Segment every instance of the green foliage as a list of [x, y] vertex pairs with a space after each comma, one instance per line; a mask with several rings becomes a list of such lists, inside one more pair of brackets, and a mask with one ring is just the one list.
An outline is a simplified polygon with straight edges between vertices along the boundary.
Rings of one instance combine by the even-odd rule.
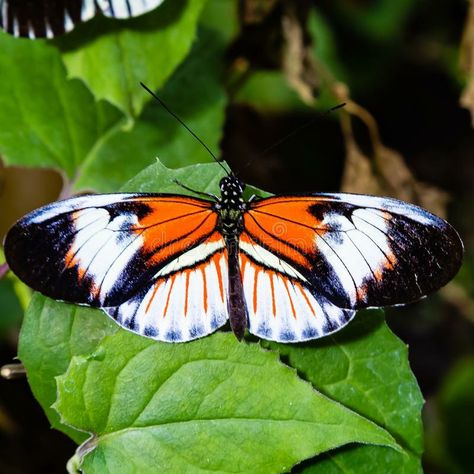
[[1, 303], [0, 312], [0, 337], [4, 336], [9, 331], [19, 325], [23, 314], [22, 307], [14, 289], [14, 282], [12, 277], [0, 279], [0, 299]]
[[[136, 86], [140, 81], [146, 83], [152, 90], [162, 86], [173, 71], [180, 63], [189, 51], [195, 36], [198, 18], [205, 0], [174, 0], [165, 2], [152, 13], [127, 21], [125, 28], [122, 22], [101, 17], [97, 17], [71, 34], [56, 41], [63, 52], [63, 58], [70, 76], [83, 79], [97, 99], [106, 99], [126, 113], [134, 116], [138, 116], [144, 104], [151, 98]], [[87, 38], [86, 42], [81, 41], [83, 37]]]
[[35, 396], [42, 406], [52, 426], [64, 432], [77, 442], [82, 442], [88, 436], [76, 430], [61, 423], [59, 415], [51, 406], [56, 399], [57, 391], [55, 378], [66, 371], [73, 356], [92, 352], [103, 337], [118, 330], [117, 325], [107, 318], [102, 317], [99, 311], [88, 308], [57, 302], [44, 297], [36, 293], [33, 297], [24, 318], [19, 341], [19, 357], [27, 371], [29, 383]]
[[401, 473], [422, 472], [419, 459], [423, 449], [422, 430], [420, 413], [423, 401], [415, 379], [410, 370], [407, 357], [407, 348], [391, 332], [385, 324], [382, 311], [362, 311], [357, 317], [350, 327], [323, 340], [311, 344], [297, 345], [267, 344], [271, 347], [278, 350], [285, 360], [324, 394], [339, 401], [346, 406], [388, 430], [403, 448], [402, 452], [370, 446], [361, 446], [350, 450], [342, 449], [329, 456], [320, 457], [315, 463], [303, 472], [360, 472], [373, 469], [380, 472]]
[[374, 0], [370, 2], [353, 2], [349, 0], [337, 0], [334, 5], [339, 15], [345, 21], [356, 31], [362, 35], [371, 37], [376, 41], [390, 41], [395, 36], [400, 34], [409, 18], [409, 15], [417, 3], [411, 0], [399, 0], [395, 2], [391, 0]]
[[[14, 275], [8, 271], [0, 280], [0, 339], [19, 328], [23, 315], [23, 311], [28, 305], [31, 295], [31, 291]], [[2, 249], [0, 249], [0, 265], [5, 265], [5, 257]]]
[[[303, 472], [419, 472], [422, 446], [420, 415], [422, 397], [408, 365], [406, 346], [387, 329], [381, 312], [365, 312], [339, 334], [307, 344], [284, 345], [237, 341], [232, 334], [219, 333], [191, 343], [174, 345], [159, 343], [126, 332], [98, 310], [53, 301], [35, 293], [25, 316], [20, 337], [19, 356], [26, 368], [30, 385], [53, 427], [62, 431], [81, 445], [69, 468], [82, 468], [86, 473], [101, 472], [284, 472], [301, 461]], [[160, 97], [218, 154], [227, 103], [224, 78], [225, 48], [237, 32], [237, 12], [233, 1], [169, 0], [148, 16], [121, 23], [99, 17], [70, 35], [51, 43], [17, 40], [0, 33], [0, 72], [0, 152], [7, 163], [29, 166], [52, 166], [64, 173], [72, 190], [167, 192], [187, 193], [174, 180], [200, 191], [216, 193], [224, 171], [209, 156], [195, 140], [138, 86], [140, 80], [159, 90]], [[283, 81], [282, 74], [255, 75], [242, 90], [239, 100], [285, 107], [302, 107], [301, 102]], [[321, 59], [335, 54], [329, 41], [320, 45]], [[323, 30], [321, 17], [312, 16], [311, 28]], [[249, 187], [248, 193], [266, 194]], [[207, 16], [198, 20], [203, 7]]]
[[67, 372], [58, 379], [58, 400], [55, 405], [65, 422], [94, 434], [94, 438], [88, 442], [83, 465], [86, 472], [205, 472], [284, 472], [300, 460], [350, 442], [380, 444], [396, 448], [396, 444], [387, 432], [315, 391], [292, 371], [279, 362], [277, 353], [264, 352], [255, 344], [239, 343], [232, 334], [219, 333], [204, 339], [181, 345], [158, 343], [120, 330], [115, 336], [105, 338], [91, 355], [73, 358]]
[[474, 448], [474, 360], [472, 356], [460, 359], [443, 380], [440, 392], [431, 403], [428, 422], [427, 447], [427, 457], [440, 471], [455, 474], [466, 473], [472, 471], [472, 458], [471, 454]]
[[306, 108], [297, 94], [289, 85], [283, 75], [281, 71], [273, 71], [257, 70], [249, 75], [235, 95], [234, 100], [243, 104], [250, 104], [257, 109], [268, 112], [272, 112], [286, 110], [289, 108], [295, 109], [300, 108]]
[[[116, 191], [125, 181], [153, 162], [158, 155], [164, 163], [175, 167], [212, 160], [207, 151], [190, 134], [181, 124], [172, 118], [157, 102], [153, 100], [145, 109], [139, 119], [131, 129], [121, 130], [114, 134], [100, 146], [85, 164], [75, 185], [76, 189], [92, 189], [108, 192]], [[207, 145], [218, 155], [218, 147], [224, 122], [224, 111], [227, 104], [222, 81], [221, 65], [224, 52], [224, 46], [219, 35], [208, 29], [202, 28], [191, 54], [175, 72], [160, 92], [160, 97], [199, 136], [205, 137]]]
[[67, 80], [65, 69], [58, 51], [51, 46], [42, 42], [20, 41], [0, 31], [0, 70], [2, 74], [0, 87], [0, 152], [6, 163], [28, 166], [54, 167], [63, 171], [70, 179], [100, 140], [121, 121], [122, 117], [118, 110], [107, 102], [102, 101], [96, 102], [92, 94], [83, 83], [77, 80]]

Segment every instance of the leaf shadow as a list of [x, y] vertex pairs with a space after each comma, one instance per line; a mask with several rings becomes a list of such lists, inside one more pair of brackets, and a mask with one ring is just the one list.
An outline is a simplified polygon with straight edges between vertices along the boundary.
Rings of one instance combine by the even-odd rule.
[[320, 454], [305, 460], [298, 464], [294, 466], [289, 472], [292, 474], [297, 474], [305, 472], [307, 469], [310, 472], [317, 469], [317, 465], [321, 462], [328, 460], [332, 457], [336, 455], [341, 455], [347, 453], [361, 445], [353, 442], [348, 444]]

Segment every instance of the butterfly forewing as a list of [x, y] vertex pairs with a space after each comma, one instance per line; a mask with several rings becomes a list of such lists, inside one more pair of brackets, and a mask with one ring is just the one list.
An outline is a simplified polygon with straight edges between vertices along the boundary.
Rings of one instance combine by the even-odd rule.
[[96, 6], [93, 0], [0, 0], [0, 21], [1, 27], [11, 34], [15, 36], [27, 37], [32, 39], [46, 37], [50, 38], [71, 31], [76, 24], [91, 19], [96, 13]]
[[277, 263], [283, 267], [292, 267], [285, 270], [289, 278], [308, 282], [314, 294], [319, 294], [340, 308], [350, 309], [401, 304], [416, 300], [446, 284], [456, 273], [460, 265], [463, 252], [462, 244], [455, 230], [443, 220], [416, 206], [392, 199], [367, 196], [338, 194], [322, 194], [311, 196], [296, 196], [269, 198], [253, 203], [245, 218], [245, 230], [249, 240], [268, 251], [260, 260], [256, 251], [253, 255], [254, 260], [276, 271]]
[[[28, 215], [17, 223], [8, 233], [5, 244], [7, 260], [12, 270], [31, 287], [52, 298], [99, 307], [120, 305], [142, 289], [148, 287], [157, 274], [171, 268], [176, 259], [186, 260], [186, 251], [198, 247], [202, 251], [194, 254], [193, 264], [199, 261], [199, 254], [206, 255], [204, 241], [216, 232], [217, 217], [208, 201], [169, 195], [164, 196], [154, 195], [116, 194], [108, 195], [84, 196], [54, 203]], [[207, 244], [214, 252], [220, 248], [214, 241]]]

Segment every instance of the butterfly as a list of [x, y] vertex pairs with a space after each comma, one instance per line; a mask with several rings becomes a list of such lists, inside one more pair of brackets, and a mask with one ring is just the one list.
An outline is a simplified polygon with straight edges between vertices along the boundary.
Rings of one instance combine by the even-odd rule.
[[164, 0], [0, 0], [0, 26], [9, 33], [18, 37], [26, 37], [31, 39], [47, 37], [52, 38], [72, 30], [76, 24], [87, 21], [99, 13], [109, 17], [121, 19], [139, 16], [156, 8]]
[[121, 326], [135, 333], [161, 341], [182, 342], [202, 337], [225, 325], [228, 320], [237, 338], [241, 339], [247, 330], [260, 338], [287, 343], [315, 339], [336, 332], [350, 322], [358, 309], [403, 304], [417, 300], [445, 285], [459, 270], [463, 253], [463, 245], [456, 231], [444, 220], [416, 206], [395, 199], [353, 194], [293, 194], [244, 200], [245, 185], [234, 173], [229, 172], [220, 181], [220, 195], [206, 194], [205, 198], [176, 194], [146, 194], [134, 193], [87, 195], [56, 202], [36, 210], [19, 220], [6, 235], [5, 254], [10, 268], [30, 287], [54, 299], [100, 308]]

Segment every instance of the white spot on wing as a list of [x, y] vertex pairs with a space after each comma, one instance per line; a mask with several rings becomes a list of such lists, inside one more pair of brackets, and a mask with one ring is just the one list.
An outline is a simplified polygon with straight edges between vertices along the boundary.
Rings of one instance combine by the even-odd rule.
[[358, 209], [353, 212], [353, 224], [344, 216], [335, 212], [326, 214], [323, 223], [331, 230], [324, 234], [315, 238], [315, 244], [328, 264], [332, 267], [351, 303], [355, 304], [358, 299], [358, 291], [367, 281], [374, 280], [375, 273], [384, 268], [388, 261], [386, 256], [391, 254], [389, 238], [385, 235], [388, 231], [390, 218], [385, 211], [374, 209]]
[[95, 1], [93, 0], [85, 0], [82, 2], [81, 15], [81, 19], [82, 21], [86, 21], [92, 18], [96, 13], [96, 8]]
[[328, 194], [321, 194], [321, 197], [333, 198], [339, 201], [345, 202], [365, 208], [377, 208], [383, 211], [387, 211], [406, 216], [417, 222], [428, 225], [434, 225], [438, 226], [443, 220], [431, 214], [425, 210], [419, 207], [396, 199], [379, 197], [367, 195], [347, 194]]

